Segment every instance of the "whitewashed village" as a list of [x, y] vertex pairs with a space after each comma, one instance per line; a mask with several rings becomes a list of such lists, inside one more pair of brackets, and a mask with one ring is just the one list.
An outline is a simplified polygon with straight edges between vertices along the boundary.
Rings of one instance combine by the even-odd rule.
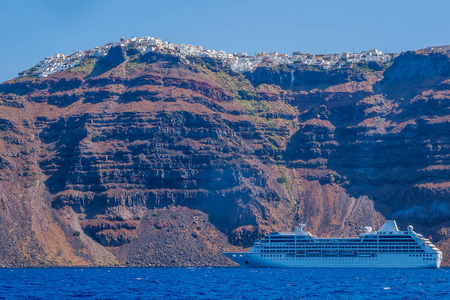
[[342, 54], [333, 54], [321, 55], [298, 52], [293, 52], [292, 55], [282, 54], [275, 52], [261, 52], [252, 56], [245, 53], [227, 53], [222, 50], [217, 51], [204, 49], [202, 46], [195, 46], [188, 44], [180, 44], [163, 41], [159, 38], [149, 37], [133, 38], [126, 40], [123, 37], [120, 42], [109, 43], [103, 46], [97, 47], [91, 50], [82, 51], [78, 51], [71, 55], [56, 54], [52, 57], [47, 57], [29, 70], [19, 73], [19, 77], [33, 75], [42, 78], [58, 72], [70, 69], [78, 65], [87, 57], [101, 57], [106, 56], [111, 48], [117, 46], [127, 47], [129, 49], [135, 49], [142, 54], [150, 52], [165, 53], [175, 55], [184, 58], [189, 64], [189, 57], [206, 57], [220, 59], [224, 61], [234, 72], [248, 72], [260, 66], [281, 65], [286, 65], [292, 68], [296, 68], [303, 65], [308, 66], [314, 66], [324, 70], [332, 68], [338, 68], [349, 67], [353, 64], [361, 62], [374, 62], [385, 63], [394, 59], [399, 54], [387, 54], [375, 49], [358, 53], [343, 52]]

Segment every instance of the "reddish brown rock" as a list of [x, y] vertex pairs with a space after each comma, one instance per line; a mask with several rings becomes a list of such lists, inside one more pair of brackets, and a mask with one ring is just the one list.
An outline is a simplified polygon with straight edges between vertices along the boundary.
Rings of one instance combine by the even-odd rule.
[[262, 68], [245, 75], [231, 72], [221, 61], [193, 59], [188, 63], [171, 55], [129, 53], [119, 47], [102, 60], [88, 59], [81, 66], [40, 79], [29, 77], [10, 80], [0, 86], [0, 249], [0, 263], [4, 266], [77, 265], [180, 266], [224, 266], [233, 265], [220, 252], [250, 247], [254, 240], [273, 230], [290, 231], [301, 222], [308, 221], [308, 230], [319, 235], [332, 236], [355, 235], [366, 225], [378, 228], [385, 218], [397, 219], [402, 227], [412, 223], [418, 231], [431, 236], [446, 251], [450, 248], [446, 231], [450, 214], [449, 193], [449, 75], [444, 67], [425, 76], [423, 71], [416, 71], [417, 77], [403, 77], [405, 65], [413, 70], [432, 69], [426, 62], [446, 64], [447, 55], [425, 59], [422, 54], [404, 54], [383, 74], [379, 66], [328, 71], [279, 68]]

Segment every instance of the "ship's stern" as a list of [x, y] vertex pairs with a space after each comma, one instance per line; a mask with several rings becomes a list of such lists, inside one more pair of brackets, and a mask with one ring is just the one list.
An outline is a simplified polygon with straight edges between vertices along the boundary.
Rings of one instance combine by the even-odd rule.
[[440, 268], [442, 260], [442, 253], [440, 250], [437, 254], [436, 263], [436, 268]]

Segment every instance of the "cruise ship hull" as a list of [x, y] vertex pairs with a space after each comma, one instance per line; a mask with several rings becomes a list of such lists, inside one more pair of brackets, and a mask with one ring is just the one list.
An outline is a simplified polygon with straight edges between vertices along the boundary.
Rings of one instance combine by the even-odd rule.
[[299, 228], [293, 232], [273, 232], [256, 241], [248, 253], [223, 253], [229, 258], [243, 267], [250, 268], [262, 268], [266, 267], [273, 268], [439, 268], [442, 260], [442, 253], [430, 240], [415, 232], [410, 224], [406, 231], [399, 230], [394, 220], [387, 220], [379, 231], [372, 231], [371, 227], [364, 227], [364, 233], [359, 234], [359, 238], [341, 238], [337, 237], [327, 238], [319, 238], [302, 229], [307, 224], [300, 224]]
[[436, 260], [431, 260], [427, 257], [416, 257], [403, 254], [378, 254], [377, 257], [306, 257], [298, 258], [272, 257], [261, 257], [261, 255], [253, 253], [223, 253], [229, 258], [243, 267], [248, 268], [439, 268], [441, 261], [436, 255]]

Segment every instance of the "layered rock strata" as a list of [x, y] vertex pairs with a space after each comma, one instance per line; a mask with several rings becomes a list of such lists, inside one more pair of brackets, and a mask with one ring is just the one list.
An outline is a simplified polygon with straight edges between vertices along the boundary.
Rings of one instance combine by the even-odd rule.
[[450, 80], [448, 55], [406, 53], [396, 58], [391, 67], [360, 64], [347, 69], [324, 71], [301, 67], [294, 69], [271, 65], [245, 74], [231, 72], [220, 60], [195, 58], [184, 60], [174, 56], [152, 53], [143, 54], [129, 53], [116, 46], [105, 57], [85, 59], [78, 67], [43, 78], [27, 76], [3, 83], [0, 87], [0, 243], [0, 263], [4, 266], [120, 265], [125, 266], [232, 266], [220, 252], [246, 248], [267, 232], [292, 230], [301, 222], [308, 221], [308, 229], [315, 234], [329, 236], [355, 235], [366, 225], [378, 228], [386, 218], [397, 219], [402, 227], [412, 223], [417, 230], [433, 237], [446, 254], [449, 248], [449, 118]]

